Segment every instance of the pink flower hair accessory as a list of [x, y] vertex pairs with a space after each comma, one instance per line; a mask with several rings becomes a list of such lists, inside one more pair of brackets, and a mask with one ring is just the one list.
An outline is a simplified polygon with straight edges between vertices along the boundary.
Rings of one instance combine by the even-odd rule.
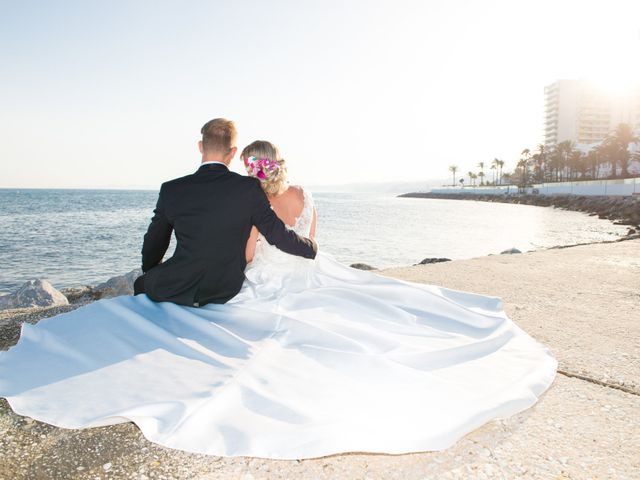
[[263, 182], [267, 180], [270, 173], [276, 172], [280, 167], [277, 161], [267, 158], [258, 158], [254, 156], [249, 157], [244, 159], [244, 163], [248, 170], [250, 171], [251, 175], [257, 178]]

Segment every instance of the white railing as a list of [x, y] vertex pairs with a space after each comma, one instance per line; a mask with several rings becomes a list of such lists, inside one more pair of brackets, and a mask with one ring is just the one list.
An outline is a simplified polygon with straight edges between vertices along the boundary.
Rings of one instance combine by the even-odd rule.
[[[574, 195], [597, 196], [625, 196], [640, 195], [640, 178], [629, 178], [627, 179], [620, 179], [564, 182], [535, 184], [531, 187], [524, 188], [523, 193], [531, 194], [536, 193], [542, 195]], [[501, 195], [518, 194], [520, 189], [515, 185], [504, 185], [502, 186], [480, 186], [453, 187], [431, 188], [432, 193]]]

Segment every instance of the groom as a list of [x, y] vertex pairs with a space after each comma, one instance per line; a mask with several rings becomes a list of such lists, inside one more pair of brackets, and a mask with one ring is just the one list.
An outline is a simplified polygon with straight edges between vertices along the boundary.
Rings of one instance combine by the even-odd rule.
[[[230, 172], [227, 167], [237, 152], [236, 140], [237, 132], [232, 121], [220, 118], [208, 122], [201, 128], [202, 138], [199, 144], [203, 162], [195, 173], [163, 183], [151, 223], [145, 235], [142, 250], [142, 275], [134, 283], [135, 294], [144, 293], [154, 301], [167, 301], [188, 306], [201, 306], [211, 303], [225, 303], [238, 293], [244, 280], [244, 270], [246, 266], [245, 249], [252, 226], [256, 226], [269, 243], [288, 253], [308, 258], [315, 258], [317, 247], [313, 240], [303, 238], [285, 227], [284, 223], [275, 215], [257, 179]], [[174, 229], [177, 241], [174, 255], [166, 261], [162, 262]]]

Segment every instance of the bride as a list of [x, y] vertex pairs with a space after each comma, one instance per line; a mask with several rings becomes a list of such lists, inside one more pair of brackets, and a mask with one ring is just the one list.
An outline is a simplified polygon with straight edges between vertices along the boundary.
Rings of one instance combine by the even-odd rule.
[[[0, 355], [0, 392], [16, 412], [64, 428], [83, 428], [133, 421], [148, 439], [161, 445], [192, 452], [229, 456], [243, 455], [280, 459], [301, 459], [345, 452], [401, 453], [446, 449], [467, 433], [494, 419], [507, 417], [532, 407], [555, 378], [557, 363], [547, 347], [529, 336], [506, 316], [499, 298], [393, 279], [347, 267], [320, 250], [314, 261], [282, 253], [254, 230], [245, 250], [248, 262], [241, 291], [227, 303], [193, 308], [166, 302], [156, 303], [144, 295], [105, 299], [32, 325], [24, 323], [19, 344]], [[287, 184], [286, 164], [270, 142], [253, 142], [241, 153], [249, 174], [259, 178], [275, 212], [296, 234], [315, 237], [317, 213], [309, 190]]]

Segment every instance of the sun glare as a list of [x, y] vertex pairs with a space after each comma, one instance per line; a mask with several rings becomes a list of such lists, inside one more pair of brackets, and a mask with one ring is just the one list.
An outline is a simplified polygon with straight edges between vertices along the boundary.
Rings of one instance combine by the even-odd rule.
[[589, 79], [592, 84], [600, 90], [610, 96], [626, 96], [628, 95], [640, 87], [640, 75], [636, 76], [624, 76], [620, 75], [616, 76], [610, 75], [612, 76], [594, 76]]
[[597, 65], [597, 70], [592, 70], [587, 77], [595, 86], [612, 96], [626, 96], [636, 90], [640, 87], [640, 65], [635, 61], [635, 53], [630, 45], [628, 49], [618, 50], [610, 57]]

